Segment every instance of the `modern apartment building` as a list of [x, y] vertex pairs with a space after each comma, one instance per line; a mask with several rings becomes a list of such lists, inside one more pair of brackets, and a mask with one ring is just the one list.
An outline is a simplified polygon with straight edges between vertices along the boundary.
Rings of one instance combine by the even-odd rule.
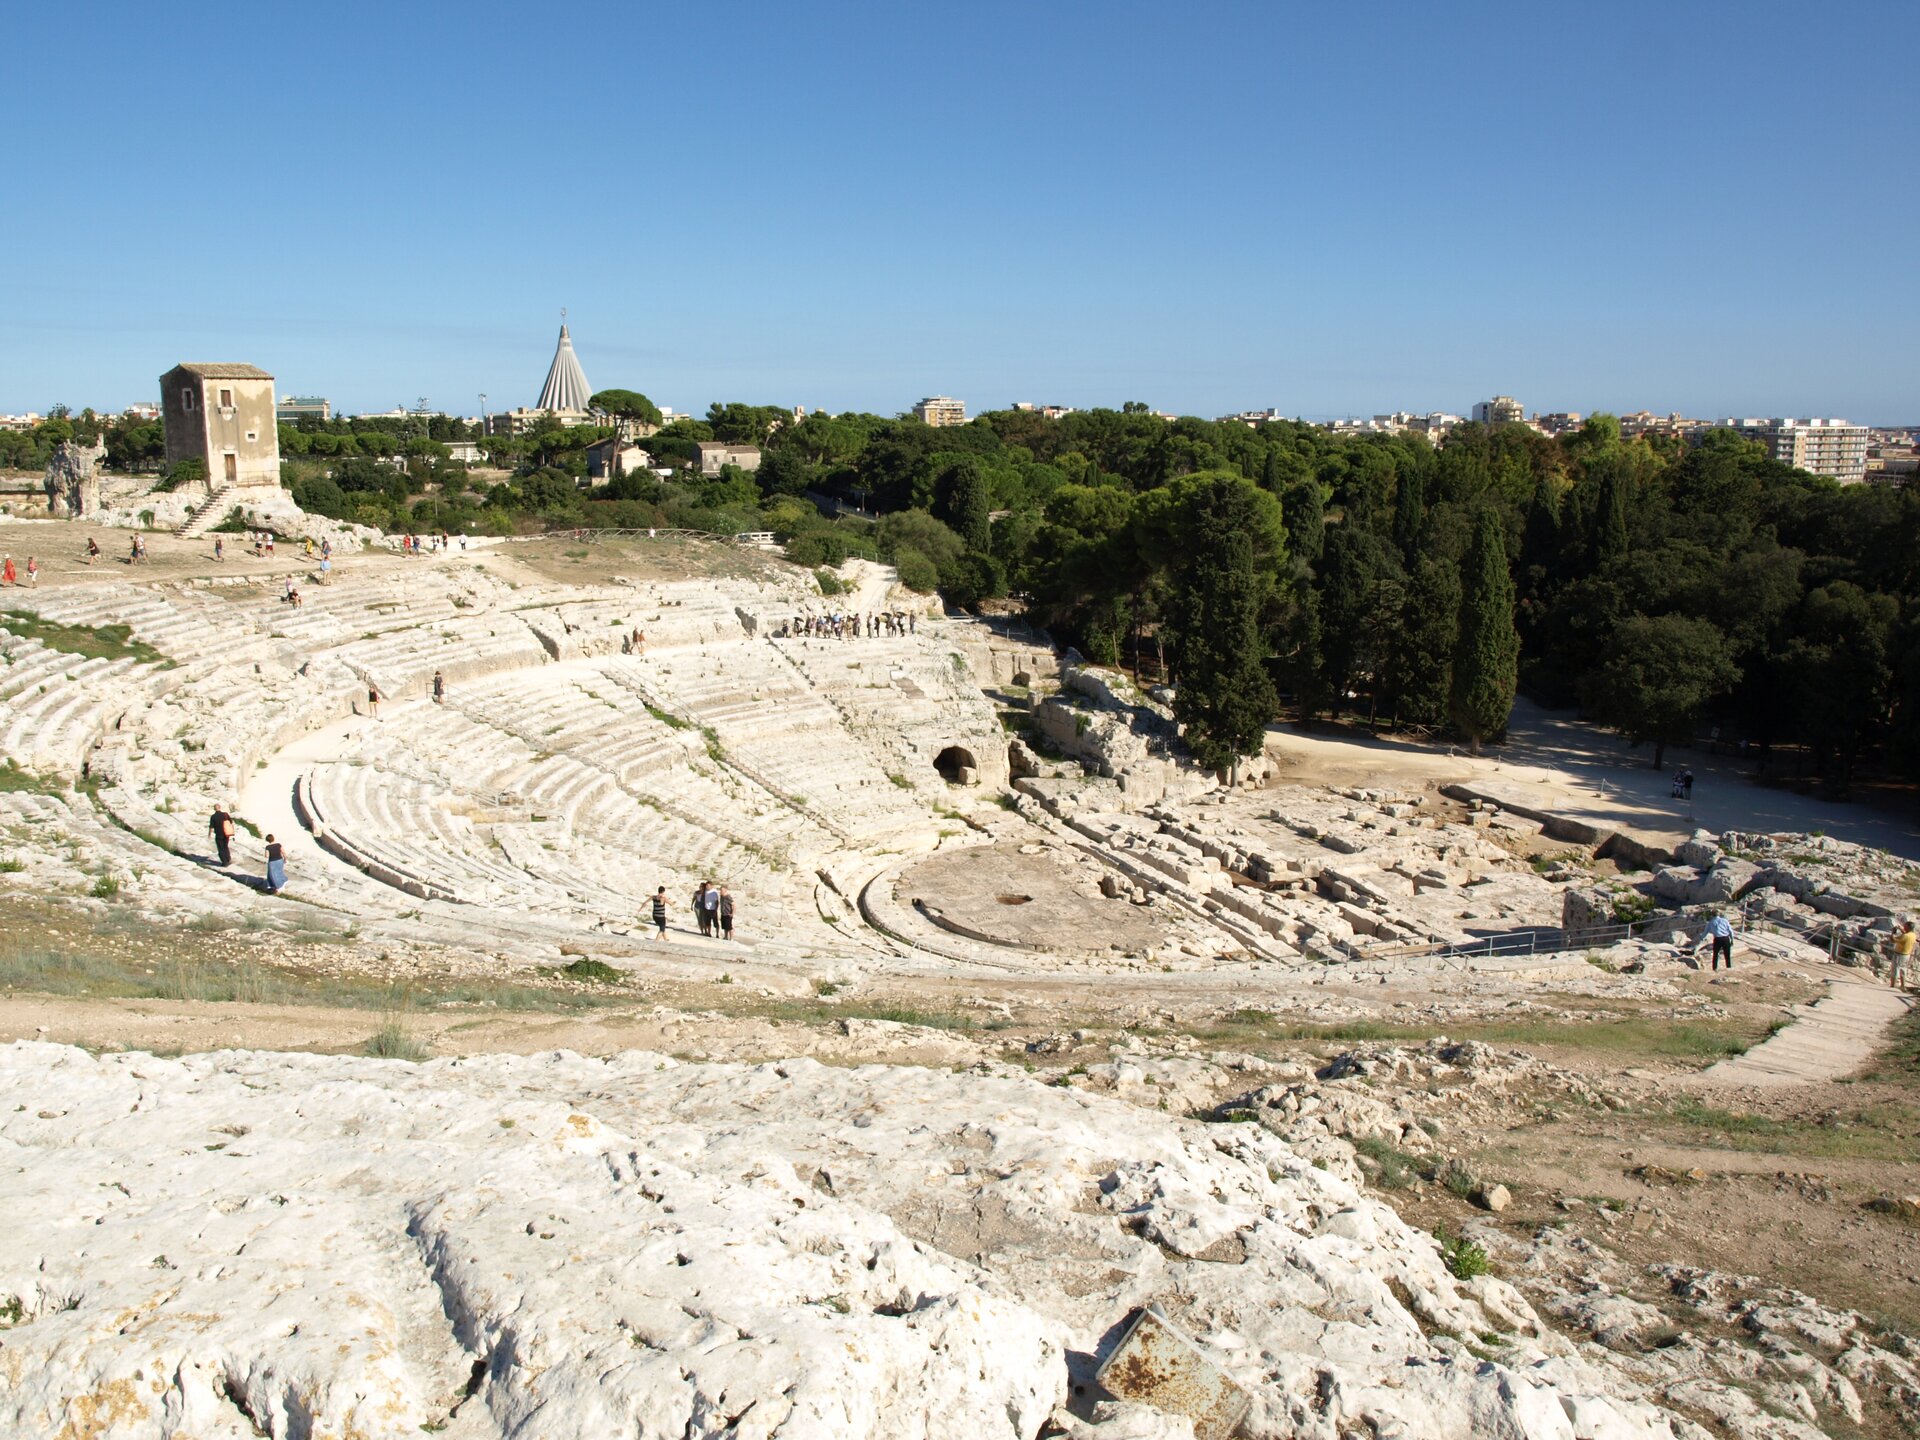
[[933, 427], [964, 425], [968, 419], [964, 404], [948, 396], [925, 397], [913, 407], [913, 413], [924, 423]]
[[1479, 402], [1473, 406], [1471, 419], [1477, 423], [1491, 425], [1526, 422], [1525, 408], [1511, 396], [1496, 396], [1491, 401]]
[[281, 424], [294, 424], [307, 416], [326, 422], [332, 418], [331, 402], [325, 397], [284, 395], [280, 397], [276, 405], [276, 421]]
[[1853, 425], [1843, 419], [1729, 418], [1720, 421], [1720, 427], [1734, 429], [1747, 438], [1758, 440], [1767, 446], [1774, 459], [1814, 474], [1831, 477], [1844, 483], [1858, 483], [1865, 479], [1870, 429], [1864, 425]]

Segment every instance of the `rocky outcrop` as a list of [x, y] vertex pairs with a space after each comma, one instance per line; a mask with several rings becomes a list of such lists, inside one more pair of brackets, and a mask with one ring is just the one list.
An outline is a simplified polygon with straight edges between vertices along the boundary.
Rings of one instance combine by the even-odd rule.
[[[0, 1255], [0, 1311], [17, 1317], [0, 1348], [0, 1432], [180, 1435], [445, 1433], [463, 1435], [1036, 1436], [1052, 1415], [1072, 1435], [1178, 1434], [1135, 1407], [1095, 1408], [1088, 1381], [1122, 1319], [1154, 1304], [1254, 1399], [1244, 1434], [1256, 1440], [1353, 1435], [1665, 1438], [1689, 1432], [1540, 1324], [1509, 1286], [1452, 1280], [1433, 1241], [1254, 1125], [1208, 1126], [1025, 1080], [795, 1061], [749, 1067], [680, 1065], [653, 1054], [508, 1056], [413, 1065], [338, 1057], [229, 1053], [174, 1060], [22, 1044], [0, 1052], [0, 1187], [11, 1229]], [[1514, 1337], [1497, 1362], [1478, 1358], [1463, 1339], [1496, 1328]]]
[[106, 453], [105, 444], [87, 445], [72, 441], [62, 441], [56, 445], [46, 468], [44, 482], [49, 512], [59, 518], [94, 517], [101, 509], [100, 482], [97, 470]]

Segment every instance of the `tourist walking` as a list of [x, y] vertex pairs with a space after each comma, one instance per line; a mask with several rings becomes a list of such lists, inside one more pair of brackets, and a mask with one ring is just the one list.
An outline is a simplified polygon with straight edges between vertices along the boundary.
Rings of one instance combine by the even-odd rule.
[[265, 837], [265, 846], [267, 859], [266, 876], [266, 884], [269, 894], [276, 894], [286, 886], [286, 875], [284, 850], [271, 833]]
[[712, 937], [717, 937], [719, 929], [719, 910], [720, 890], [710, 882], [707, 882], [704, 898], [704, 918], [703, 931]]
[[1723, 959], [1730, 972], [1732, 951], [1733, 929], [1725, 915], [1716, 912], [1709, 920], [1702, 938], [1711, 940], [1711, 969], [1717, 972]]
[[87, 543], [87, 563], [91, 566], [99, 558], [101, 551], [96, 537], [90, 536]]
[[224, 561], [224, 537], [216, 534], [214, 545], [214, 557], [218, 563]]
[[1892, 938], [1888, 977], [1890, 986], [1897, 990], [1905, 989], [1907, 973], [1914, 953], [1916, 941], [1915, 924], [1910, 919], [1903, 922]]
[[1683, 797], [1690, 801], [1695, 778], [1690, 768], [1681, 772], [1680, 781]]
[[707, 882], [701, 881], [693, 895], [693, 906], [697, 927], [703, 937], [709, 934], [708, 914], [705, 903]]
[[730, 941], [733, 939], [733, 930], [735, 910], [735, 902], [729, 890], [723, 886], [719, 891], [718, 916], [723, 938]]
[[234, 833], [234, 821], [223, 805], [217, 805], [209, 820], [209, 830], [214, 840], [220, 867], [226, 867], [232, 864], [231, 846]]
[[367, 697], [368, 713], [371, 718], [378, 719], [378, 707], [382, 697], [376, 685], [369, 678]]
[[3, 564], [0, 564], [0, 585], [13, 586], [17, 584], [17, 573], [14, 561], [11, 555], [5, 555]]
[[665, 886], [661, 885], [652, 899], [651, 906], [651, 918], [656, 931], [656, 939], [666, 939], [667, 921], [667, 896]]
[[36, 588], [38, 575], [40, 570], [35, 556], [29, 554], [26, 565], [26, 575], [29, 588]]
[[434, 704], [440, 704], [444, 703], [445, 685], [444, 678], [441, 671], [435, 670], [432, 680], [432, 699]]

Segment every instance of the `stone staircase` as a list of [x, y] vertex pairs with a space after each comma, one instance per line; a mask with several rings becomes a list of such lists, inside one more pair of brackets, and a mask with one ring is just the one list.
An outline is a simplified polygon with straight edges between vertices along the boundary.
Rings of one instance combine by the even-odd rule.
[[193, 511], [185, 521], [174, 530], [176, 538], [192, 539], [204, 533], [223, 518], [225, 514], [223, 504], [238, 486], [233, 482], [226, 482], [214, 489], [207, 500]]

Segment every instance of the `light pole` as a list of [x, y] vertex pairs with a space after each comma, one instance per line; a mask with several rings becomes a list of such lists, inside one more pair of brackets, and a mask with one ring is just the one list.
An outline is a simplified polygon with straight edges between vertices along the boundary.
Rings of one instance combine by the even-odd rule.
[[480, 408], [480, 426], [482, 436], [488, 435], [490, 429], [487, 411], [487, 398], [485, 392], [479, 392]]

